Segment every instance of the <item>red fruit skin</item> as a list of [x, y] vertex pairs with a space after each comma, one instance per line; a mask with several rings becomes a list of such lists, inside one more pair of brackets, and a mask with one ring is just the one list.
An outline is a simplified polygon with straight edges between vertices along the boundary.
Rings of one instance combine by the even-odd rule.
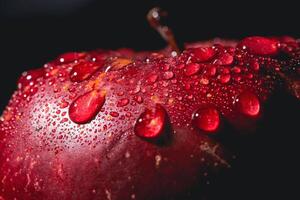
[[[68, 58], [69, 63], [49, 64], [44, 68], [45, 76], [37, 80], [32, 87], [38, 90], [24, 100], [22, 88], [15, 92], [1, 117], [0, 126], [0, 199], [10, 200], [15, 198], [27, 200], [44, 199], [54, 200], [59, 199], [105, 200], [148, 199], [187, 199], [192, 188], [196, 188], [200, 193], [205, 190], [207, 180], [232, 166], [232, 153], [227, 146], [223, 145], [208, 132], [197, 128], [192, 123], [193, 113], [207, 104], [213, 106], [220, 115], [219, 121], [227, 121], [235, 128], [241, 114], [236, 100], [246, 91], [251, 93], [251, 99], [258, 99], [261, 106], [265, 103], [282, 80], [270, 69], [281, 62], [275, 59], [266, 60], [260, 57], [252, 56], [252, 52], [238, 49], [231, 51], [235, 43], [229, 42], [219, 42], [216, 52], [219, 57], [222, 53], [231, 52], [235, 62], [225, 66], [214, 63], [214, 59], [203, 64], [196, 74], [185, 75], [187, 65], [198, 62], [190, 59], [191, 53], [187, 51], [173, 58], [169, 51], [137, 53], [130, 51], [106, 51], [106, 60], [103, 65], [105, 70], [99, 70], [80, 82], [71, 81], [69, 75], [76, 61]], [[135, 130], [136, 121], [147, 108], [152, 108], [158, 104], [162, 106], [168, 119], [163, 121], [169, 128], [165, 130], [169, 136], [163, 143], [159, 141], [150, 141], [138, 136]], [[102, 91], [106, 99], [92, 99], [92, 104], [88, 103], [89, 98], [85, 101], [77, 101], [79, 109], [75, 116], [81, 118], [80, 112], [91, 114], [78, 121], [72, 117], [72, 105], [82, 96], [93, 90]], [[250, 66], [254, 61], [260, 64], [264, 62], [263, 68], [275, 78], [271, 78]], [[79, 60], [95, 56], [95, 52], [85, 52]], [[230, 75], [229, 81], [221, 82], [218, 77]], [[220, 126], [214, 136], [225, 134]], [[229, 70], [235, 66], [240, 66], [241, 71]], [[247, 109], [248, 94], [242, 107]], [[253, 121], [253, 117], [245, 116], [245, 120]], [[116, 64], [113, 68], [109, 68], [112, 62]], [[287, 62], [284, 67], [292, 65]], [[166, 79], [166, 71], [170, 76]], [[228, 48], [225, 44], [230, 44]]]

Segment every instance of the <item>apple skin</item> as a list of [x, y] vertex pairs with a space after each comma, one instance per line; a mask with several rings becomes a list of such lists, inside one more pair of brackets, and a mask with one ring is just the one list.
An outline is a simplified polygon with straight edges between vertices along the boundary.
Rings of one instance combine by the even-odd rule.
[[[202, 49], [196, 53], [190, 49], [175, 57], [170, 56], [170, 48], [156, 53], [151, 52], [137, 53], [130, 50], [108, 51], [99, 51], [65, 54], [41, 68], [22, 75], [18, 84], [19, 88], [13, 95], [0, 120], [0, 199], [52, 199], [105, 199], [109, 200], [140, 199], [199, 199], [192, 193], [205, 193], [206, 184], [217, 175], [231, 167], [233, 156], [230, 145], [222, 145], [222, 138], [230, 137], [228, 126], [236, 135], [248, 131], [249, 127], [253, 128], [262, 115], [248, 116], [247, 109], [253, 109], [253, 101], [261, 107], [273, 93], [280, 78], [270, 79], [249, 65], [240, 66], [254, 74], [250, 79], [247, 72], [241, 81], [228, 80], [222, 76], [228, 65], [233, 65], [232, 58], [236, 59], [237, 64], [254, 61], [246, 52], [234, 49], [236, 42], [219, 41], [220, 45], [216, 45], [213, 50]], [[166, 110], [166, 119], [163, 130], [157, 138], [142, 138], [135, 133], [134, 127], [145, 108], [153, 108], [158, 103]], [[192, 123], [195, 111], [201, 107], [215, 105], [220, 115], [220, 127], [214, 132], [206, 132]], [[233, 97], [239, 97], [244, 91], [251, 92], [250, 97], [256, 99], [247, 104], [232, 103]], [[211, 65], [216, 65], [218, 75], [209, 75], [209, 79], [204, 81], [203, 76], [211, 69]], [[85, 68], [88, 65], [78, 66], [81, 62], [92, 62], [98, 65], [97, 70]], [[208, 43], [189, 44], [195, 48], [201, 48]], [[200, 64], [202, 68], [191, 66], [188, 62]], [[93, 73], [85, 75], [78, 77], [78, 72]], [[94, 96], [86, 96], [91, 91], [96, 91]], [[70, 109], [76, 102], [79, 109]], [[75, 72], [76, 82], [70, 78]], [[270, 65], [279, 62], [270, 60]], [[78, 101], [82, 96], [86, 97], [83, 101]], [[239, 105], [243, 105], [243, 109], [239, 110]], [[203, 56], [204, 51], [210, 54]], [[239, 57], [238, 51], [242, 52]]]
[[[9, 106], [14, 108], [12, 112], [5, 111], [1, 123], [0, 155], [1, 171], [0, 196], [5, 199], [108, 199], [171, 199], [181, 195], [186, 195], [189, 190], [196, 185], [205, 185], [210, 173], [215, 173], [229, 167], [229, 155], [227, 160], [222, 146], [207, 135], [183, 126], [182, 123], [171, 127], [169, 121], [164, 134], [164, 138], [156, 140], [149, 140], [139, 137], [134, 133], [133, 126], [136, 120], [146, 107], [154, 105], [149, 96], [149, 92], [139, 94], [143, 99], [142, 103], [135, 102], [130, 91], [136, 88], [137, 84], [123, 84], [127, 79], [119, 84], [121, 76], [136, 77], [133, 81], [138, 81], [154, 70], [161, 73], [159, 68], [151, 65], [134, 68], [126, 68], [109, 72], [102, 80], [103, 72], [97, 72], [91, 79], [75, 84], [68, 79], [62, 81], [56, 80], [70, 70], [67, 65], [50, 67], [45, 69], [45, 74], [35, 82], [39, 87], [37, 92], [30, 96], [30, 101], [23, 97], [24, 92], [21, 88], [13, 96]], [[105, 110], [101, 110], [94, 120], [83, 124], [78, 124], [70, 120], [68, 113], [71, 102], [81, 95], [89, 91], [92, 84], [100, 84], [96, 87], [105, 88], [111, 91], [106, 94], [104, 107], [110, 105]], [[127, 98], [131, 100], [129, 104], [123, 107], [116, 106], [123, 92], [122, 99]], [[180, 113], [175, 114], [171, 117], [173, 122], [181, 121]], [[117, 111], [120, 118], [111, 116], [110, 111]], [[150, 86], [146, 81], [139, 87], [143, 88]], [[166, 105], [166, 109], [169, 113], [173, 108]], [[158, 96], [162, 96], [158, 90], [154, 89]], [[192, 116], [192, 108], [188, 115]], [[46, 78], [47, 73], [53, 74]], [[166, 101], [161, 98], [162, 104]], [[143, 71], [138, 69], [144, 67]]]

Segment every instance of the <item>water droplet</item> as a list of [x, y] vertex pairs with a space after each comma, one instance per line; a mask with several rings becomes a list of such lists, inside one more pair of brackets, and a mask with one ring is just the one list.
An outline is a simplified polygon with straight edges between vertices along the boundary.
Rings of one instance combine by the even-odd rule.
[[200, 81], [200, 83], [204, 85], [208, 85], [209, 83], [209, 79], [205, 78], [201, 78]]
[[69, 52], [64, 54], [63, 54], [59, 56], [58, 60], [60, 63], [64, 63], [65, 64], [73, 62], [79, 59], [84, 57], [85, 55], [85, 53]]
[[129, 101], [129, 99], [125, 98], [123, 98], [117, 102], [117, 107], [122, 107], [128, 105]]
[[248, 116], [256, 116], [259, 114], [260, 108], [260, 104], [259, 100], [257, 96], [251, 92], [245, 91], [247, 92], [244, 92], [240, 95], [239, 96], [237, 100], [237, 106], [239, 111], [244, 114]]
[[166, 117], [167, 115], [165, 110], [160, 104], [156, 104], [155, 107], [148, 109], [148, 108], [140, 115], [135, 124], [134, 128], [135, 134], [141, 137], [146, 138], [156, 138], [162, 135], [163, 134], [166, 123]]
[[91, 91], [86, 93], [80, 96], [70, 105], [69, 112], [69, 116], [72, 121], [79, 124], [86, 123], [90, 121], [95, 117], [102, 107], [105, 101], [105, 91], [97, 90], [93, 90]]
[[182, 69], [186, 66], [184, 64], [180, 64], [176, 66], [176, 68], [181, 69]]
[[209, 65], [209, 68], [208, 66], [207, 71], [210, 76], [214, 76], [216, 74], [217, 68], [215, 65]]
[[141, 104], [143, 102], [143, 98], [140, 96], [135, 96], [134, 99], [137, 103]]
[[222, 74], [218, 76], [219, 81], [224, 84], [229, 82], [231, 78], [231, 75], [229, 74]]
[[201, 130], [209, 132], [213, 132], [217, 130], [219, 126], [220, 122], [220, 120], [219, 113], [216, 108], [212, 107], [207, 107], [205, 108], [201, 108], [196, 111], [193, 115], [192, 117], [192, 121], [193, 125]]
[[253, 61], [250, 63], [250, 67], [255, 71], [258, 71], [260, 67], [259, 63], [257, 61]]
[[155, 83], [157, 81], [158, 75], [154, 74], [153, 74], [149, 76], [146, 81], [149, 83]]
[[191, 64], [187, 64], [185, 69], [185, 73], [187, 76], [191, 76], [199, 72], [200, 68], [200, 65], [197, 63], [189, 63]]
[[163, 73], [163, 79], [167, 79], [166, 80], [170, 79], [174, 77], [174, 73], [171, 71], [167, 71]]
[[113, 117], [118, 117], [119, 115], [119, 113], [117, 112], [112, 111], [114, 112], [110, 112], [110, 115]]
[[199, 47], [201, 48], [197, 48], [191, 49], [191, 50], [195, 57], [195, 60], [199, 62], [205, 62], [211, 59], [212, 59], [212, 58], [215, 54], [215, 50], [211, 47]]
[[255, 36], [253, 37], [248, 37], [242, 40], [238, 45], [238, 47], [245, 49], [251, 53], [253, 54], [265, 56], [268, 55], [274, 55], [278, 53], [278, 43], [276, 40], [272, 40], [264, 37]]
[[236, 66], [231, 69], [233, 73], [239, 74], [241, 72], [241, 68], [237, 66]]
[[170, 69], [170, 65], [165, 64], [163, 65], [162, 65], [161, 69], [164, 71], [168, 71]]
[[232, 55], [228, 53], [221, 53], [217, 59], [213, 62], [213, 64], [222, 65], [229, 65], [233, 63], [234, 59]]
[[244, 75], [247, 77], [245, 78], [252, 79], [253, 78], [253, 74], [252, 73], [248, 73]]
[[101, 66], [100, 67], [97, 63], [91, 62], [80, 62], [75, 65], [70, 73], [70, 77], [71, 81], [76, 82], [80, 82], [91, 77]]

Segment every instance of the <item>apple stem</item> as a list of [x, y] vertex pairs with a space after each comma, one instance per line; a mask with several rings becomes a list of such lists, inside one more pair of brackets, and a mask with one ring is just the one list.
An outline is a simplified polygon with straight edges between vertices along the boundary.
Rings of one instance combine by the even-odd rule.
[[172, 50], [178, 52], [176, 53], [180, 53], [180, 51], [176, 41], [174, 35], [172, 31], [168, 26], [162, 25], [160, 19], [162, 18], [160, 17], [165, 17], [167, 16], [167, 12], [162, 10], [158, 7], [154, 7], [149, 11], [147, 15], [147, 19], [151, 27], [155, 29], [169, 45], [172, 49]]

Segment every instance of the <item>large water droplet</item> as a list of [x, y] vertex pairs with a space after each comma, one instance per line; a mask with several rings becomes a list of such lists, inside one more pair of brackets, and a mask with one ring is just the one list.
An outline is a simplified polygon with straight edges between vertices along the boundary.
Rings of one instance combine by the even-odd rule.
[[245, 49], [251, 53], [253, 54], [260, 55], [274, 55], [278, 53], [278, 43], [276, 40], [272, 40], [264, 37], [255, 36], [253, 37], [248, 37], [242, 40], [238, 45], [239, 48]]
[[217, 109], [213, 107], [204, 107], [206, 108], [201, 108], [196, 111], [193, 115], [192, 117], [192, 121], [193, 125], [201, 130], [209, 132], [213, 132], [217, 130], [219, 126], [220, 122], [220, 120], [219, 113]]
[[187, 64], [185, 70], [185, 74], [188, 76], [194, 75], [194, 74], [198, 73], [200, 69], [200, 65], [197, 63], [189, 63], [191, 64]]
[[163, 134], [165, 128], [167, 115], [165, 110], [160, 104], [156, 104], [155, 107], [148, 109], [148, 108], [140, 115], [135, 124], [134, 128], [135, 134], [141, 137], [146, 138], [157, 138]]
[[99, 90], [93, 90], [91, 91], [86, 93], [80, 96], [70, 105], [69, 112], [69, 116], [72, 121], [79, 124], [86, 123], [90, 121], [95, 117], [102, 107], [105, 101], [105, 91]]
[[101, 66], [100, 67], [97, 63], [91, 62], [79, 62], [79, 63], [75, 65], [70, 73], [70, 77], [71, 81], [76, 82], [80, 82], [86, 79], [87, 79], [93, 75]]
[[217, 59], [213, 62], [213, 64], [222, 65], [229, 65], [233, 63], [234, 59], [232, 55], [228, 53], [221, 53]]
[[212, 58], [215, 54], [215, 50], [211, 47], [199, 47], [201, 48], [197, 48], [191, 49], [191, 50], [195, 57], [195, 60], [199, 62], [204, 62], [209, 60], [212, 59]]
[[237, 100], [237, 106], [239, 111], [244, 114], [248, 116], [256, 116], [259, 114], [260, 108], [260, 104], [259, 100], [257, 96], [251, 92], [246, 91], [241, 94]]

